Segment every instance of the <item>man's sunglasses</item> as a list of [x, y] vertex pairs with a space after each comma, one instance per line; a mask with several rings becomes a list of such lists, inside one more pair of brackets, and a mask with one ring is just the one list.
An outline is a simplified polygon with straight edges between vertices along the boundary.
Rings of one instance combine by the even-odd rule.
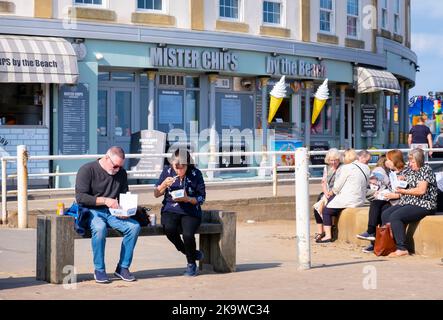
[[112, 161], [111, 157], [108, 156], [108, 158], [113, 166], [113, 169], [116, 170], [121, 168], [121, 166], [115, 165], [116, 164]]

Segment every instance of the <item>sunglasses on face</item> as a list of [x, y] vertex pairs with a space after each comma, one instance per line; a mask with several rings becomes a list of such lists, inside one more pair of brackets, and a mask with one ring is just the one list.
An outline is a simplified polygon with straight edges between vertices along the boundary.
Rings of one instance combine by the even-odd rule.
[[118, 171], [121, 167], [122, 166], [116, 165], [115, 164], [112, 160], [111, 157], [108, 156], [108, 158], [113, 166], [113, 169], [116, 170], [118, 169]]

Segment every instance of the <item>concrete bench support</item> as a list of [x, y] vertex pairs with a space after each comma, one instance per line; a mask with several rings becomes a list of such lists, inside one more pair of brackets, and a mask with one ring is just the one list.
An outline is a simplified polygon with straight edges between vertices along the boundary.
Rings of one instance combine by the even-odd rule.
[[74, 218], [67, 216], [60, 216], [53, 215], [49, 216], [39, 216], [37, 222], [37, 274], [36, 279], [58, 284], [63, 283], [63, 279], [66, 275], [63, 274], [63, 269], [67, 266], [74, 266], [74, 241], [75, 237], [74, 224]]
[[215, 272], [224, 273], [235, 272], [236, 262], [236, 214], [231, 212], [210, 211], [207, 215], [203, 215], [202, 223], [216, 223], [222, 225], [222, 232], [217, 234], [200, 234], [200, 248], [205, 254], [205, 259], [199, 263], [200, 271], [203, 267], [203, 264], [212, 264]]
[[[41, 215], [37, 217], [37, 258], [36, 279], [56, 284], [62, 284], [64, 279], [72, 269], [65, 269], [65, 274], [63, 269], [67, 266], [74, 266], [74, 246], [75, 239], [82, 239], [74, 230], [74, 218], [67, 216], [50, 215], [46, 216]], [[202, 223], [197, 231], [200, 235], [200, 248], [205, 252], [205, 257], [204, 261], [200, 262], [200, 270], [204, 264], [212, 265], [215, 272], [221, 272], [226, 273], [235, 271], [236, 257], [236, 213], [231, 212], [211, 211], [203, 211]], [[142, 227], [139, 236], [157, 236], [164, 235], [163, 227], [161, 225]], [[116, 230], [108, 229], [108, 237], [121, 237], [122, 235]]]

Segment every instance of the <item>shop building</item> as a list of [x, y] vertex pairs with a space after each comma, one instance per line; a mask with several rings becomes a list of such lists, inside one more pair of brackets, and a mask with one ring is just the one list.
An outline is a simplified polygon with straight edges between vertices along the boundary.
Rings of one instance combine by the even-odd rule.
[[[47, 136], [32, 135], [46, 141], [47, 149], [34, 150], [54, 154], [101, 154], [111, 145], [120, 145], [130, 152], [131, 136], [140, 130], [151, 129], [168, 133], [172, 129], [181, 129], [189, 133], [215, 127], [219, 133], [224, 129], [262, 129], [267, 115], [269, 91], [282, 75], [286, 76], [288, 93], [273, 122], [264, 129], [275, 129], [278, 140], [299, 143], [313, 148], [320, 147], [388, 148], [405, 144], [408, 130], [406, 125], [408, 90], [415, 85], [417, 58], [410, 48], [410, 1], [334, 0], [275, 0], [265, 1], [237, 0], [185, 1], [165, 0], [145, 1], [79, 0], [34, 1], [32, 6], [25, 6], [23, 1], [0, 1], [0, 33], [3, 38], [50, 38], [67, 43], [76, 54], [76, 64], [72, 68], [70, 81], [45, 80], [43, 85], [30, 80], [27, 96], [41, 95], [44, 106], [41, 120], [35, 120], [36, 130], [46, 130]], [[315, 125], [310, 123], [313, 95], [318, 87], [327, 78], [329, 82], [330, 98]], [[3, 94], [24, 88], [9, 90], [8, 74], [13, 70], [0, 64], [1, 99], [10, 105], [21, 104]], [[13, 130], [24, 130], [27, 123], [2, 125], [0, 135], [11, 134], [8, 140], [27, 144], [26, 140], [14, 136]], [[57, 60], [37, 58], [40, 70], [65, 68]], [[58, 164], [61, 171], [73, 171], [80, 163], [48, 163], [53, 168]], [[72, 185], [73, 178], [62, 178], [62, 185]], [[0, 51], [0, 63], [9, 52], [2, 47]], [[198, 128], [191, 128], [191, 120], [198, 123]], [[12, 141], [7, 152], [14, 154]], [[191, 148], [202, 150], [202, 143]], [[256, 146], [246, 146], [251, 151]]]

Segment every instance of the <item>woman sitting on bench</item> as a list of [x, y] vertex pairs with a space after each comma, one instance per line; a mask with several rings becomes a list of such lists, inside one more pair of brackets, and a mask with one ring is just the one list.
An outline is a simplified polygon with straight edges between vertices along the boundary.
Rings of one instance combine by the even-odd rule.
[[[189, 152], [185, 150], [178, 149], [169, 160], [170, 166], [165, 167], [159, 178], [154, 190], [154, 196], [157, 198], [164, 195], [163, 206], [161, 210], [161, 223], [168, 238], [175, 246], [177, 250], [185, 254], [188, 262], [184, 276], [197, 276], [196, 260], [203, 260], [203, 253], [196, 248], [195, 234], [201, 223], [202, 212], [201, 207], [205, 200], [206, 194], [205, 189], [205, 185], [201, 171], [196, 168], [193, 160]], [[183, 235], [183, 241], [180, 235], [180, 228], [182, 229]]]
[[382, 221], [383, 225], [390, 223], [398, 251], [390, 253], [389, 257], [400, 257], [409, 255], [406, 245], [406, 225], [413, 222], [417, 222], [429, 215], [433, 215], [437, 207], [437, 186], [435, 174], [429, 165], [425, 164], [425, 156], [423, 150], [419, 149], [413, 149], [409, 154], [409, 166], [413, 173], [405, 177], [408, 184], [407, 189], [397, 188], [396, 192], [400, 200], [398, 205], [392, 207], [386, 210], [382, 214]]

